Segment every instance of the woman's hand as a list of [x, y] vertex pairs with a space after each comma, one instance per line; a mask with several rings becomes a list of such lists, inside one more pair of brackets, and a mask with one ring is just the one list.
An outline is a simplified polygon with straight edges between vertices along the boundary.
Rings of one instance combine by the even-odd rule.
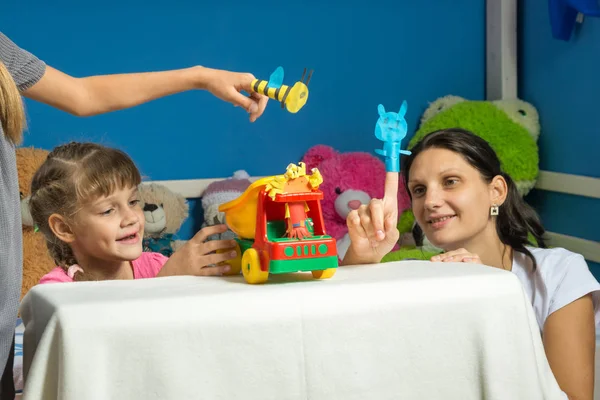
[[468, 252], [465, 248], [459, 248], [461, 249], [454, 250], [431, 257], [431, 261], [436, 262], [460, 262], [471, 263], [482, 264], [480, 257], [476, 254]]
[[[227, 225], [220, 224], [203, 228], [191, 239], [187, 242], [170, 257], [157, 276], [189, 275], [200, 276], [209, 276], [220, 275], [229, 271], [230, 266], [226, 264], [222, 265], [217, 265], [223, 262], [233, 259], [237, 256], [235, 240], [217, 240], [205, 241], [209, 236], [227, 231]], [[217, 253], [217, 249], [222, 251]]]
[[348, 215], [347, 220], [348, 232], [351, 243], [342, 263], [344, 265], [379, 263], [383, 257], [393, 249], [399, 238], [399, 232], [397, 228], [398, 218], [398, 206], [397, 202], [398, 186], [398, 173], [388, 172], [386, 175], [384, 199], [372, 199], [369, 205], [363, 205], [357, 210], [352, 210]]
[[[266, 107], [268, 101], [268, 97], [251, 91], [251, 84], [255, 77], [249, 73], [240, 73], [223, 70], [202, 67], [198, 67], [198, 84], [200, 88], [207, 90], [216, 97], [240, 107], [244, 108], [250, 115], [250, 121], [253, 122], [262, 115]], [[245, 96], [240, 93], [242, 90], [251, 94], [249, 96]]]

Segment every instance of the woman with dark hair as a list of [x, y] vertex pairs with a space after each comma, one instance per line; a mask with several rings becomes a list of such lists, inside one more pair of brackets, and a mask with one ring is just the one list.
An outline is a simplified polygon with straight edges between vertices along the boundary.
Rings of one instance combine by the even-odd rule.
[[[432, 244], [444, 250], [442, 254], [431, 258], [435, 262], [466, 262], [482, 264], [511, 271], [519, 278], [531, 303], [539, 325], [548, 361], [561, 388], [571, 399], [592, 399], [594, 386], [595, 328], [600, 319], [600, 285], [590, 272], [583, 256], [561, 248], [546, 249], [543, 227], [536, 213], [520, 196], [512, 179], [502, 171], [500, 162], [495, 152], [485, 140], [466, 130], [455, 128], [429, 133], [412, 149], [412, 153], [406, 160], [403, 172], [407, 189], [412, 201], [412, 209], [420, 230]], [[349, 214], [347, 220], [351, 244], [342, 265], [378, 263], [384, 255], [391, 251], [399, 236], [396, 226], [398, 215], [396, 196], [398, 185], [398, 174], [388, 173], [384, 199], [376, 199]], [[535, 245], [529, 242], [530, 236], [536, 241]]]

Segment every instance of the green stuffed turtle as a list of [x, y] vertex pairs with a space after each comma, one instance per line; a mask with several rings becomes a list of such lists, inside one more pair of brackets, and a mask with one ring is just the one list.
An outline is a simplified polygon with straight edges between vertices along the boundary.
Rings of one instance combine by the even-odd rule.
[[[407, 145], [409, 151], [417, 142], [429, 133], [437, 130], [457, 127], [471, 131], [487, 141], [498, 155], [503, 169], [515, 182], [520, 194], [524, 197], [535, 185], [539, 171], [539, 157], [537, 141], [540, 133], [539, 114], [531, 104], [519, 99], [491, 101], [472, 101], [456, 96], [449, 95], [435, 100], [423, 114], [419, 128]], [[401, 243], [400, 250], [392, 252], [385, 256], [381, 262], [386, 262], [407, 259], [427, 259], [442, 251], [429, 244], [426, 239], [422, 247]], [[410, 210], [405, 210], [400, 217], [398, 228], [402, 237], [409, 235], [414, 227], [414, 217]]]

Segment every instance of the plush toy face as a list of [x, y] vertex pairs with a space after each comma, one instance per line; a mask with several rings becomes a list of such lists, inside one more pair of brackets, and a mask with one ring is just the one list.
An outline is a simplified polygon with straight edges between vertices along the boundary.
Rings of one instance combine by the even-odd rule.
[[18, 168], [18, 178], [21, 201], [21, 206], [22, 224], [27, 227], [33, 227], [33, 223], [30, 211], [29, 210], [29, 203], [31, 184], [34, 174], [47, 158], [49, 152], [45, 150], [29, 147], [31, 148], [16, 148], [16, 156]]
[[[226, 224], [225, 217], [225, 213], [218, 211], [219, 204], [213, 204], [203, 208], [204, 214], [204, 226], [209, 226], [222, 224]], [[234, 232], [229, 229], [219, 234], [214, 234], [208, 237], [208, 240], [226, 240], [233, 239], [237, 237]], [[233, 200], [238, 197], [239, 194], [233, 194], [229, 201]], [[230, 197], [222, 197], [226, 199]]]
[[441, 129], [457, 127], [469, 130], [486, 140], [496, 152], [501, 161], [503, 170], [513, 178], [521, 195], [525, 195], [534, 187], [538, 172], [538, 162], [539, 164], [537, 141], [540, 131], [539, 118], [536, 109], [530, 104], [520, 100], [480, 101], [469, 101], [456, 96], [446, 96], [435, 101], [425, 112], [421, 120], [421, 126], [409, 143], [409, 149], [428, 133]]
[[188, 215], [189, 208], [185, 199], [181, 196], [171, 191], [163, 185], [153, 183], [149, 184], [141, 184], [139, 190], [139, 198], [141, 202], [140, 206], [144, 212], [145, 220], [145, 228], [144, 237], [154, 237], [166, 234], [175, 234], [179, 229]]
[[162, 203], [158, 204], [150, 203], [149, 202], [144, 204], [143, 209], [145, 220], [145, 232], [150, 235], [157, 235], [161, 233], [166, 231], [167, 225], [167, 220], [165, 211]]
[[384, 106], [380, 104], [378, 107], [379, 118], [376, 123], [375, 135], [379, 140], [386, 141], [401, 141], [406, 136], [407, 130], [407, 123], [404, 117], [407, 107], [407, 103], [403, 102], [401, 107], [398, 113], [392, 112], [386, 112]]
[[[219, 211], [219, 206], [236, 199], [249, 187], [251, 183], [249, 174], [244, 170], [236, 170], [232, 177], [220, 180], [214, 181], [207, 186], [202, 196], [201, 200], [204, 218], [203, 227], [226, 224], [225, 217], [225, 213]], [[227, 240], [236, 238], [238, 236], [232, 231], [228, 229], [224, 232], [208, 236], [208, 240]]]

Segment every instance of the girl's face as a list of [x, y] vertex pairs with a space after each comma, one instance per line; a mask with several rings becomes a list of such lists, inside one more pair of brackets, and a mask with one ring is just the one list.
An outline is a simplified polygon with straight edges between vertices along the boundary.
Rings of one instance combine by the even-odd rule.
[[412, 210], [419, 225], [432, 244], [447, 251], [462, 248], [468, 249], [473, 240], [481, 235], [495, 235], [495, 227], [490, 215], [490, 208], [500, 200], [497, 189], [498, 179], [504, 179], [497, 176], [490, 185], [484, 181], [480, 173], [458, 154], [447, 149], [431, 148], [419, 154], [414, 160], [409, 173], [408, 187], [412, 197]]
[[139, 204], [137, 188], [127, 188], [118, 190], [108, 197], [99, 198], [86, 204], [77, 214], [72, 228], [73, 232], [73, 241], [71, 245], [77, 254], [89, 258], [106, 261], [132, 261], [138, 258], [142, 252], [142, 241], [144, 229], [144, 217], [143, 212]]

